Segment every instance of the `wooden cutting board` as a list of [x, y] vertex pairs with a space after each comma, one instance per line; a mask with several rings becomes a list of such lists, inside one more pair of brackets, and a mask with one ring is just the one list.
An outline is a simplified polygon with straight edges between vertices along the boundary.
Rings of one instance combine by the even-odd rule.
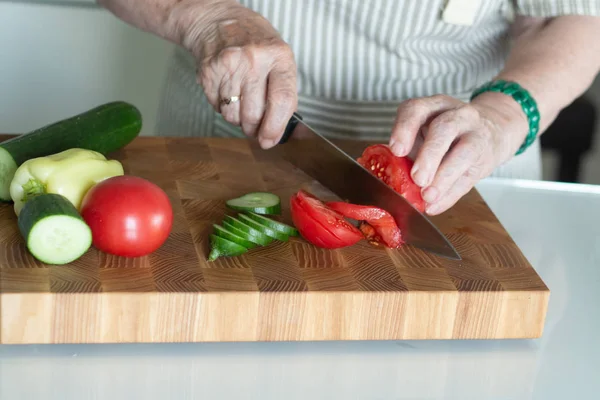
[[[119, 342], [368, 340], [410, 339], [535, 338], [542, 334], [549, 295], [549, 290], [475, 189], [448, 212], [432, 219], [462, 255], [462, 262], [443, 259], [408, 246], [398, 250], [376, 248], [365, 242], [336, 251], [319, 249], [298, 238], [252, 250], [242, 256], [206, 262], [212, 223], [219, 223], [228, 212], [223, 201], [253, 191], [268, 190], [282, 197], [283, 221], [290, 223], [289, 197], [303, 186], [323, 196], [328, 191], [269, 151], [263, 151], [243, 139], [157, 138], [141, 137], [113, 157], [122, 161], [127, 173], [147, 178], [161, 186], [170, 195], [176, 219], [169, 239], [154, 255], [133, 259], [114, 257], [93, 249], [69, 266], [48, 266], [34, 259], [25, 249], [11, 205], [0, 205], [0, 343], [96, 343]], [[356, 157], [366, 145], [362, 143], [340, 145]]]

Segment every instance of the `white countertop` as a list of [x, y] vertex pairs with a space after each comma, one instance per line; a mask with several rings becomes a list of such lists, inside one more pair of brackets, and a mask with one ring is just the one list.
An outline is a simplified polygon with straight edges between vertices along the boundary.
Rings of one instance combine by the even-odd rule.
[[56, 345], [0, 346], [0, 400], [22, 399], [242, 399], [475, 399], [479, 400], [556, 399], [597, 399], [600, 388], [600, 187], [542, 182], [534, 183], [493, 179], [480, 183], [479, 190], [550, 289], [550, 302], [543, 338], [535, 340], [360, 342], [201, 344], [121, 345]]

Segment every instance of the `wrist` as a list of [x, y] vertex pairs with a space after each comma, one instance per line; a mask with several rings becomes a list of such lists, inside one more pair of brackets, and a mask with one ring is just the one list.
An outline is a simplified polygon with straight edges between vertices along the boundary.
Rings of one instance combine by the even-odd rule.
[[529, 121], [520, 104], [510, 96], [502, 93], [494, 92], [485, 92], [472, 99], [471, 104], [476, 107], [485, 118], [491, 126], [491, 130], [495, 136], [494, 140], [498, 149], [498, 153], [501, 159], [500, 162], [506, 161], [512, 157], [516, 153], [527, 137], [529, 130]]
[[165, 21], [165, 28], [170, 39], [195, 55], [199, 52], [201, 53], [205, 43], [216, 41], [218, 33], [218, 26], [220, 22], [229, 19], [235, 19], [239, 13], [239, 9], [245, 9], [238, 1], [232, 0], [183, 0], [174, 5], [169, 11]]

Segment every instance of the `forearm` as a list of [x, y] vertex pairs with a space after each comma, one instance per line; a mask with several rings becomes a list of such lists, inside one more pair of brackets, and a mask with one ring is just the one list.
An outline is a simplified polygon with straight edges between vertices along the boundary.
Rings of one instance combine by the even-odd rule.
[[206, 28], [210, 25], [208, 21], [213, 21], [223, 15], [231, 3], [238, 3], [231, 0], [97, 0], [98, 4], [110, 11], [121, 20], [137, 28], [156, 35], [162, 38], [189, 49], [199, 39], [210, 34]]
[[540, 134], [544, 132], [553, 121], [561, 110], [587, 90], [600, 70], [600, 18], [583, 16], [564, 16], [540, 22], [532, 19], [523, 20], [515, 28], [515, 40], [505, 67], [496, 78], [515, 81], [528, 90], [536, 101], [540, 112]]

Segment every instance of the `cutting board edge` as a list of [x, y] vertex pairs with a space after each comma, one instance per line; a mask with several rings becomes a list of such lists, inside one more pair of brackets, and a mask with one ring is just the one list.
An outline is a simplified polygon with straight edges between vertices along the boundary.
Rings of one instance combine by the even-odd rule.
[[[0, 344], [165, 343], [309, 341], [417, 340], [510, 339], [534, 339], [542, 336], [548, 306], [549, 290], [519, 291], [489, 293], [484, 298], [474, 292], [441, 291], [433, 292], [424, 291], [340, 293], [324, 292], [292, 292], [282, 301], [282, 292], [161, 293], [5, 294], [0, 295]], [[223, 318], [217, 319], [201, 308], [224, 307]], [[343, 328], [333, 327], [335, 316], [351, 315]], [[119, 321], [122, 329], [115, 329], [114, 324], [103, 322], [103, 315], [110, 321]], [[183, 326], [176, 323], [178, 315], [192, 322]], [[321, 328], [317, 321], [330, 321], [330, 330]], [[404, 318], [394, 320], [392, 312], [402, 312]], [[491, 319], [484, 321], [480, 316], [487, 311]], [[75, 331], [69, 331], [66, 326], [79, 326]], [[449, 314], [454, 314], [449, 325]], [[514, 324], [516, 318], [523, 323]], [[107, 335], [102, 334], [102, 325]], [[346, 297], [344, 304], [339, 304]]]

